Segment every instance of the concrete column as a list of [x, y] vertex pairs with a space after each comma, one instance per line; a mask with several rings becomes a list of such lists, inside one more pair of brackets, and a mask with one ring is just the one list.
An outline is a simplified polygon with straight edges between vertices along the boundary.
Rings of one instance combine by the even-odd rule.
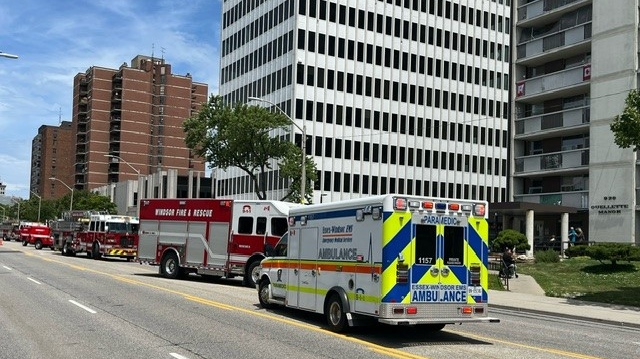
[[530, 246], [530, 250], [526, 251], [526, 253], [527, 257], [531, 257], [533, 256], [534, 234], [534, 211], [532, 210], [527, 210], [526, 215], [526, 235], [528, 242]]
[[561, 255], [564, 256], [564, 252], [567, 247], [568, 249], [568, 244], [569, 238], [568, 240], [569, 224], [569, 214], [564, 212], [561, 216], [561, 237], [560, 235], [561, 241]]

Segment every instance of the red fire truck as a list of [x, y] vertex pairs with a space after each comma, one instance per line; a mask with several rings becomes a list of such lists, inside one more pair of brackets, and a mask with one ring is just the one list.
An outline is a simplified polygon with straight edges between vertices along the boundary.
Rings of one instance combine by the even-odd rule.
[[[74, 246], [74, 239], [77, 233], [85, 231], [88, 229], [88, 225], [90, 221], [91, 211], [74, 211], [68, 211], [63, 213], [62, 218], [48, 223], [52, 230], [52, 236], [54, 239], [54, 249], [62, 252], [62, 255], [75, 255]], [[99, 214], [96, 211], [95, 214]]]
[[138, 243], [138, 232], [139, 222], [136, 217], [98, 213], [90, 214], [88, 223], [79, 231], [75, 232], [70, 248], [67, 248], [68, 254], [73, 254], [85, 252], [88, 258], [99, 259], [102, 257], [114, 257], [125, 258], [132, 261], [136, 256]]
[[5, 240], [9, 241], [14, 240], [18, 241], [20, 239], [19, 232], [19, 223], [10, 221], [7, 221], [0, 224], [0, 237]]
[[20, 222], [20, 238], [23, 246], [27, 246], [29, 244], [33, 244], [38, 251], [44, 247], [49, 247], [53, 249], [53, 239], [51, 235], [51, 230], [46, 224], [35, 222]]
[[159, 265], [159, 273], [168, 278], [176, 278], [188, 273], [231, 278], [235, 276], [243, 276], [245, 285], [255, 287], [260, 261], [264, 258], [265, 246], [274, 246], [288, 228], [288, 218], [289, 209], [300, 204], [277, 201], [253, 201], [222, 199], [147, 199], [141, 201], [140, 218], [140, 237], [137, 261], [153, 265]]

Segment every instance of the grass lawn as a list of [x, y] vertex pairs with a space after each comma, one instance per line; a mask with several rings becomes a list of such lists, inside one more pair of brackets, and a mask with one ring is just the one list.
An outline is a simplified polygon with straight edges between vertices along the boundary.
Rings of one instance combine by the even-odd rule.
[[[633, 306], [640, 307], [640, 262], [619, 262], [615, 267], [608, 262], [602, 263], [585, 257], [579, 257], [564, 260], [559, 263], [518, 263], [518, 273], [531, 275], [545, 291], [547, 296], [566, 297], [588, 301]], [[497, 289], [492, 287], [494, 281], [490, 279], [490, 289]]]

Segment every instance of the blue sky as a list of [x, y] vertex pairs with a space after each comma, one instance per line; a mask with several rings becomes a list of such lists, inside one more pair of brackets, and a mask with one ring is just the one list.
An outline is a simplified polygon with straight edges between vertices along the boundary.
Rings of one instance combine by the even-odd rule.
[[172, 65], [172, 72], [178, 74], [190, 73], [195, 81], [208, 84], [210, 94], [218, 91], [221, 4], [223, 0], [58, 0], [54, 1], [34, 0], [0, 1], [0, 52], [18, 55], [18, 59], [0, 58], [0, 181], [6, 185], [6, 195], [29, 198], [31, 143], [40, 125], [59, 125], [59, 120], [70, 121], [72, 113], [73, 77], [93, 66], [116, 68], [139, 54], [161, 56]]

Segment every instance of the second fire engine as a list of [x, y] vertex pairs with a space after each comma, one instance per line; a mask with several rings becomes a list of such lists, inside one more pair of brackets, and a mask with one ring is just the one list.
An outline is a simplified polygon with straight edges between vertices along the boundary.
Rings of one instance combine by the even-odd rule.
[[159, 265], [159, 273], [166, 277], [173, 278], [190, 273], [230, 278], [236, 276], [243, 276], [246, 285], [254, 287], [259, 263], [264, 257], [265, 245], [274, 246], [279, 239], [287, 230], [287, 216], [291, 207], [301, 205], [286, 202], [274, 201], [250, 201], [223, 199], [143, 199], [140, 211], [140, 235], [138, 261], [152, 265]]

